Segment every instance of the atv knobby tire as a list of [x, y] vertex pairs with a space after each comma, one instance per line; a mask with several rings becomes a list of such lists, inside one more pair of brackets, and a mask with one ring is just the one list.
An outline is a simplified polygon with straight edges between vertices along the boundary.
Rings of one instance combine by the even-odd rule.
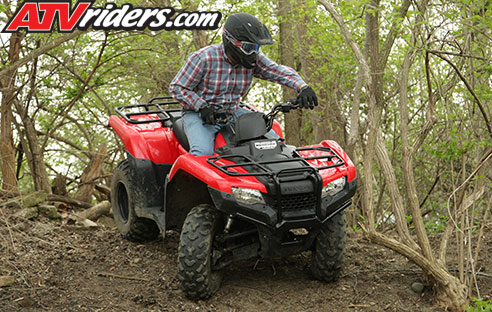
[[330, 219], [324, 224], [315, 240], [311, 263], [311, 272], [315, 278], [325, 282], [333, 282], [339, 279], [343, 268], [344, 253], [346, 241], [346, 221], [345, 212], [342, 211]]
[[222, 280], [223, 270], [212, 270], [212, 259], [214, 239], [216, 234], [220, 229], [220, 225], [219, 214], [215, 208], [207, 204], [202, 204], [195, 207], [189, 212], [182, 228], [178, 250], [178, 277], [181, 283], [182, 290], [187, 298], [194, 300], [207, 299], [213, 295], [219, 288]]
[[123, 237], [129, 240], [137, 242], [142, 242], [156, 239], [160, 232], [156, 223], [151, 219], [137, 217], [135, 213], [134, 199], [135, 193], [135, 186], [131, 184], [129, 164], [128, 160], [124, 160], [115, 168], [112, 179], [111, 186], [111, 197], [113, 216], [118, 229]]

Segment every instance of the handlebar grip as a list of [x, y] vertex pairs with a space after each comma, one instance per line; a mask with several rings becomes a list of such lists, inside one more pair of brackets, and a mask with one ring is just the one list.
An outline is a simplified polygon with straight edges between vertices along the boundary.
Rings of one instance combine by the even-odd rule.
[[297, 98], [292, 98], [288, 100], [289, 105], [290, 103], [291, 109], [296, 109], [300, 107], [299, 102]]
[[292, 103], [290, 104], [296, 105], [298, 100], [297, 97], [292, 97], [294, 98], [290, 98], [287, 102]]

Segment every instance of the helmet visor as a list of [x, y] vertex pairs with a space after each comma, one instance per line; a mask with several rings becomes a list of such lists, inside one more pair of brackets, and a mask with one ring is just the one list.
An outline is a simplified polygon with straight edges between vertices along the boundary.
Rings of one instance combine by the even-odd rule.
[[258, 53], [260, 46], [261, 45], [245, 41], [240, 41], [236, 39], [225, 29], [223, 29], [224, 34], [229, 41], [235, 46], [239, 48], [244, 54], [249, 55], [253, 54], [254, 53]]

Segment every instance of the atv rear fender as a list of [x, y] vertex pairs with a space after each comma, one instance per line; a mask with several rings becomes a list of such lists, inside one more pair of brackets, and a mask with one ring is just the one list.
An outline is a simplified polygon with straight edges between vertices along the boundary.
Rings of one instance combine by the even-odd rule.
[[109, 126], [113, 128], [122, 141], [127, 151], [134, 157], [138, 159], [148, 159], [157, 164], [172, 164], [179, 155], [178, 153], [179, 149], [177, 140], [173, 132], [170, 128], [162, 126], [161, 122], [152, 122], [141, 124], [131, 124], [127, 122], [122, 118], [114, 115], [110, 117]]

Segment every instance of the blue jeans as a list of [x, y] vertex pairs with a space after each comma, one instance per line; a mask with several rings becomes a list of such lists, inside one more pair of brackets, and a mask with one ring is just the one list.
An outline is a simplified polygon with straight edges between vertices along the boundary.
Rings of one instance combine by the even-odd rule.
[[[214, 153], [215, 136], [226, 124], [215, 124], [217, 125], [204, 124], [202, 119], [198, 113], [193, 111], [187, 111], [183, 113], [182, 119], [183, 117], [184, 130], [187, 136], [190, 147], [190, 153], [196, 156], [200, 156], [213, 155]], [[251, 112], [251, 111], [244, 108], [238, 108], [235, 115], [239, 116]], [[269, 133], [278, 138], [278, 136], [272, 129]]]

